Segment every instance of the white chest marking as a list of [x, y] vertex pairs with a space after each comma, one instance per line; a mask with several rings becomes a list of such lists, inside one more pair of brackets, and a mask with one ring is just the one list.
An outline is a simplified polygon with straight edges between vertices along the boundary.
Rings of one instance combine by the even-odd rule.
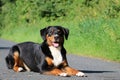
[[49, 48], [53, 57], [53, 62], [55, 66], [57, 66], [62, 63], [62, 59], [61, 50], [60, 49], [62, 48], [56, 48], [52, 46], [49, 47]]

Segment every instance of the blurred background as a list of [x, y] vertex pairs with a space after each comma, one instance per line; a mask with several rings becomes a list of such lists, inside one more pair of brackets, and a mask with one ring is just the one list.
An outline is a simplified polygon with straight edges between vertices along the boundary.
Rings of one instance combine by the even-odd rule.
[[75, 54], [77, 55], [90, 57], [99, 58], [112, 61], [120, 62], [120, 0], [0, 0], [0, 38], [16, 42], [16, 43], [28, 41], [32, 41], [37, 43], [41, 43], [42, 41], [39, 31], [43, 28], [49, 26], [53, 26], [57, 25], [65, 27], [69, 29], [70, 31], [69, 39], [65, 42], [65, 46], [67, 50], [68, 53]]

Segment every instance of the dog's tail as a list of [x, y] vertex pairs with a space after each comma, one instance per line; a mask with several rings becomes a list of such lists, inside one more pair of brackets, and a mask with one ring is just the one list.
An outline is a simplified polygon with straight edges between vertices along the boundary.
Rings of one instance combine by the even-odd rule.
[[15, 51], [19, 51], [18, 47], [17, 46], [13, 46], [10, 50], [8, 55], [7, 55], [5, 59], [7, 67], [9, 68], [7, 69], [13, 69], [14, 64], [15, 62], [13, 56]]
[[8, 55], [8, 57], [7, 55], [5, 59], [8, 69], [13, 69], [14, 63], [14, 59], [12, 55]]

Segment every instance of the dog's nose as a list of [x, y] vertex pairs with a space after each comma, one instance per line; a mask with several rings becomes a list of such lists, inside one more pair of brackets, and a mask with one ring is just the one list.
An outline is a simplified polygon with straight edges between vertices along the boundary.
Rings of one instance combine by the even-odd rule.
[[56, 34], [57, 35], [54, 35], [55, 40], [58, 40], [59, 38], [60, 37]]
[[54, 36], [55, 40], [59, 39], [59, 36], [55, 36], [55, 38]]

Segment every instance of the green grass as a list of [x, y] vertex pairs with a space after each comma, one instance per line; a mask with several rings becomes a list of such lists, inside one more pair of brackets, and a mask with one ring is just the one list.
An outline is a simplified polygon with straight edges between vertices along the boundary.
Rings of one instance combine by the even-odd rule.
[[[17, 0], [12, 2], [8, 1], [4, 1], [2, 0], [2, 1], [4, 5], [1, 5], [0, 10], [0, 37], [9, 40], [19, 43], [19, 42], [32, 41], [39, 43], [43, 42], [42, 41], [42, 39], [40, 36], [40, 29], [41, 29], [48, 26], [53, 26], [57, 25], [69, 28], [70, 32], [69, 38], [65, 43], [65, 48], [67, 49], [68, 53], [77, 54], [77, 55], [93, 57], [119, 62], [120, 62], [120, 26], [119, 28], [120, 22], [120, 1], [118, 0], [73, 0], [75, 1], [69, 0], [65, 0], [67, 3], [62, 2], [63, 0], [52, 0], [53, 2], [46, 3], [42, 5], [39, 5], [42, 3], [37, 0], [32, 1], [26, 0], [27, 1], [21, 0]], [[50, 17], [42, 17], [40, 14], [41, 11], [45, 11], [48, 10], [53, 11]], [[85, 1], [89, 1], [86, 4]], [[56, 15], [58, 16], [60, 17], [56, 17]], [[65, 16], [62, 15], [66, 14], [65, 15]], [[23, 6], [24, 3], [24, 8]], [[52, 7], [55, 6], [57, 7]]]
[[[42, 41], [39, 31], [46, 26], [53, 25], [58, 25], [63, 26], [67, 28], [69, 28], [70, 32], [69, 38], [66, 42], [65, 40], [65, 46], [69, 54], [70, 53], [71, 53], [83, 56], [95, 57], [104, 59], [109, 60], [120, 62], [120, 53], [119, 55], [120, 49], [120, 38], [119, 40], [120, 33], [119, 31], [120, 29], [118, 25], [114, 25], [118, 23], [118, 21], [116, 20], [105, 20], [101, 18], [96, 20], [97, 19], [88, 19], [90, 18], [86, 19], [81, 22], [77, 21], [77, 22], [73, 20], [74, 21], [65, 21], [67, 22], [62, 21], [44, 22], [44, 20], [38, 23], [39, 24], [35, 24], [29, 25], [30, 24], [22, 25], [16, 27], [10, 28], [12, 27], [6, 27], [3, 31], [3, 33], [1, 37], [2, 38], [14, 41], [18, 43], [19, 42], [29, 41], [33, 41], [39, 43], [43, 42]], [[45, 24], [42, 24], [43, 23]]]

